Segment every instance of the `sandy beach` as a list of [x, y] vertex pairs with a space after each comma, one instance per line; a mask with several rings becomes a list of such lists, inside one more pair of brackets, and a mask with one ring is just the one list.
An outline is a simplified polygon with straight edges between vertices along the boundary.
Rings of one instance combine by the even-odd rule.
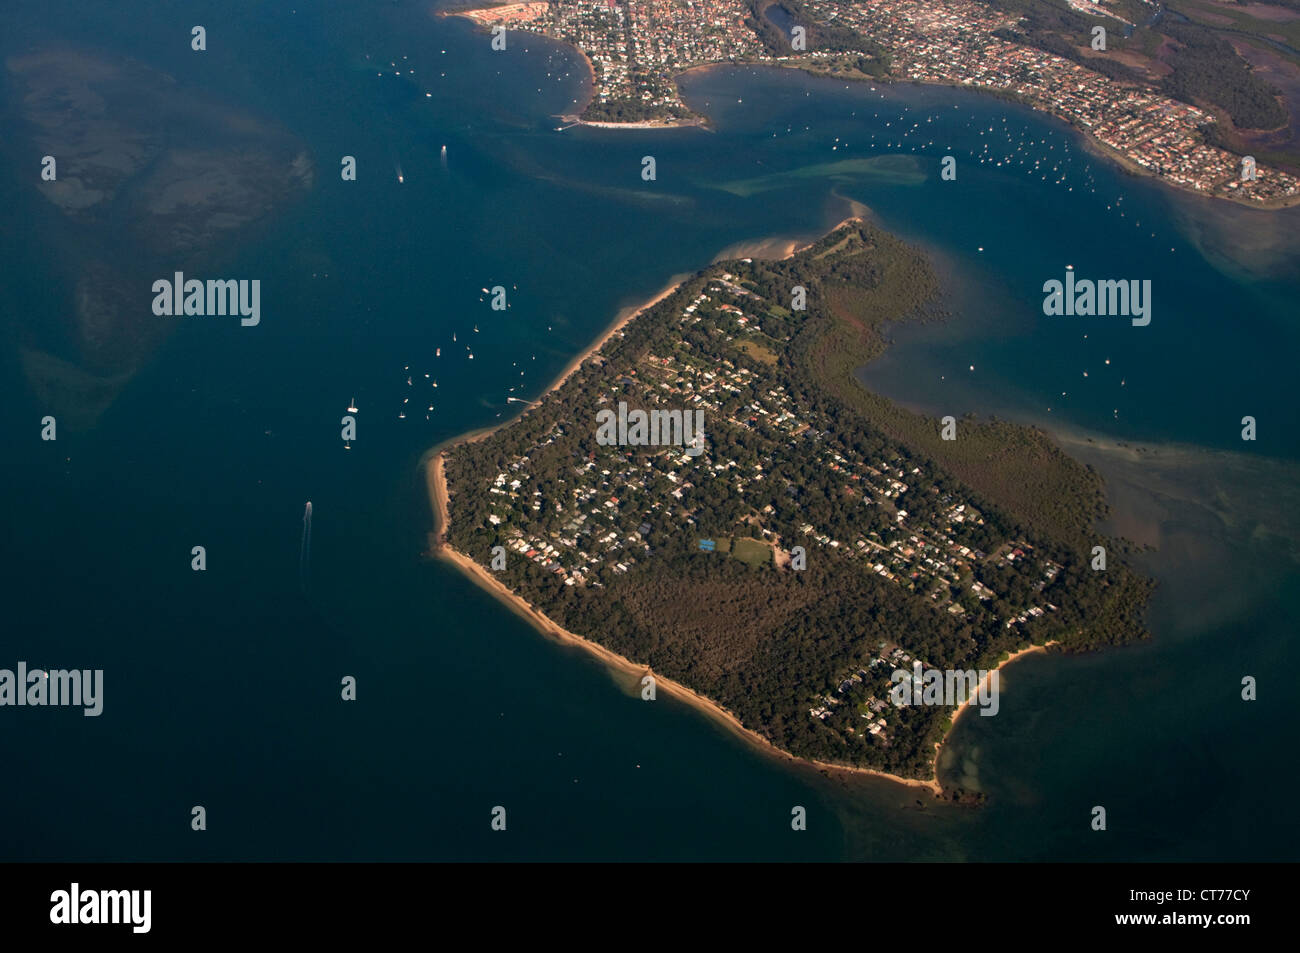
[[539, 402], [563, 385], [570, 375], [592, 356], [602, 349], [607, 342], [634, 319], [675, 292], [691, 274], [683, 274], [672, 277], [666, 286], [642, 304], [624, 308], [616, 315], [614, 320], [593, 344], [576, 356], [535, 401]]
[[576, 125], [597, 128], [631, 130], [659, 130], [700, 127], [707, 128], [707, 120], [701, 117], [678, 119], [648, 120], [623, 122], [586, 120], [572, 114], [565, 114], [558, 117], [563, 121], [570, 124], [567, 128]]
[[[1045, 653], [1049, 647], [1060, 644], [1056, 641], [1050, 641], [1042, 645], [1032, 645], [1012, 653], [1005, 659], [1000, 662], [995, 669], [987, 673], [974, 694], [966, 698], [964, 702], [956, 708], [952, 715], [951, 726], [955, 726], [960, 717], [972, 704], [981, 692], [985, 690], [992, 672], [998, 672], [1015, 661], [1026, 656], [1039, 653]], [[936, 746], [937, 750], [942, 747], [942, 742]]]
[[[529, 406], [535, 406], [563, 385], [571, 374], [587, 360], [603, 348], [606, 343], [630, 322], [674, 293], [695, 272], [674, 275], [666, 286], [642, 304], [626, 307], [618, 312], [613, 321], [591, 345], [576, 356], [557, 377]], [[867, 208], [859, 203], [850, 201], [852, 214], [829, 228], [821, 235], [809, 241], [793, 239], [774, 238], [748, 244], [761, 245], [771, 251], [778, 249], [782, 251], [780, 255], [770, 254], [764, 257], [780, 260], [790, 258], [814, 244], [826, 235], [846, 225], [863, 221]], [[442, 449], [462, 443], [483, 439], [500, 427], [507, 425], [517, 418], [511, 418], [496, 425], [461, 436], [436, 447], [424, 457], [429, 462]], [[727, 259], [718, 256], [711, 264]]]
[[[568, 377], [587, 360], [601, 350], [607, 342], [633, 320], [668, 297], [678, 289], [695, 272], [673, 276], [667, 285], [648, 300], [639, 305], [629, 306], [618, 313], [613, 321], [593, 344], [576, 356], [533, 403], [539, 403], [564, 384]], [[819, 241], [823, 235], [810, 241], [776, 238], [751, 244], [766, 247], [768, 251], [781, 250], [783, 254], [762, 256], [780, 260], [790, 258]], [[828, 234], [846, 225], [860, 221], [859, 208], [865, 211], [865, 207], [853, 202], [855, 214], [842, 220], [826, 230]], [[495, 428], [476, 433], [475, 439], [481, 439]], [[465, 442], [465, 438], [459, 438], [452, 443]], [[727, 259], [719, 257], [714, 259], [713, 263]], [[758, 257], [754, 256], [731, 256], [736, 257]]]
[[[943, 793], [937, 780], [909, 779], [877, 770], [800, 758], [777, 747], [761, 735], [743, 725], [737, 716], [719, 704], [676, 681], [654, 673], [649, 666], [633, 661], [560, 626], [533, 605], [515, 593], [475, 560], [446, 543], [446, 533], [449, 495], [446, 484], [442, 450], [437, 450], [428, 460], [426, 476], [438, 525], [432, 536], [437, 543], [431, 555], [453, 565], [539, 631], [563, 644], [579, 647], [596, 657], [612, 671], [625, 674], [639, 680], [647, 675], [653, 675], [657, 692], [663, 692], [711, 716], [739, 737], [763, 750], [766, 754], [826, 771], [883, 778], [911, 787], [925, 789], [937, 797]], [[491, 431], [477, 433], [474, 439], [481, 439]]]

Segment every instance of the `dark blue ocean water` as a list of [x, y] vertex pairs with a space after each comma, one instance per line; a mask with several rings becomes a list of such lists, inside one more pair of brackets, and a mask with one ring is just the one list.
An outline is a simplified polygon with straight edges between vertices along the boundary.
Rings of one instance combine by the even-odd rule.
[[[11, 769], [0, 797], [0, 857], [27, 859], [1240, 859], [1294, 856], [1299, 838], [1283, 797], [1296, 771], [1277, 751], [1294, 702], [1295, 525], [1286, 508], [1295, 456], [1295, 213], [1264, 214], [1175, 195], [1092, 156], [1062, 125], [968, 91], [852, 86], [782, 70], [714, 69], [683, 78], [685, 96], [714, 120], [713, 131], [556, 131], [556, 115], [584, 96], [585, 71], [563, 46], [517, 34], [502, 54], [461, 20], [432, 18], [425, 3], [191, 5], [52, 3], [17, 13], [0, 53], [72, 47], [90, 56], [131, 57], [175, 77], [181, 94], [213, 100], [288, 131], [315, 161], [314, 188], [210, 255], [215, 271], [262, 280], [262, 325], [182, 321], [92, 426], [42, 444], [38, 422], [54, 403], [24, 376], [20, 345], [76, 351], [71, 288], [93, 239], [71, 240], [7, 149], [2, 284], [9, 320], [0, 358], [0, 391], [9, 421], [0, 664], [105, 669], [105, 714], [6, 708], [0, 716], [0, 756]], [[418, 460], [431, 445], [513, 413], [508, 396], [534, 397], [619, 311], [737, 243], [816, 234], [845, 215], [849, 198], [933, 254], [949, 287], [949, 322], [895, 331], [898, 343], [865, 377], [890, 395], [930, 410], [1002, 414], [1106, 438], [1179, 446], [1187, 461], [1131, 495], [1137, 510], [1159, 500], [1163, 547], [1147, 559], [1162, 585], [1151, 610], [1152, 643], [1083, 659], [1029, 658], [1006, 674], [1001, 718], [964, 720], [945, 757], [991, 796], [981, 811], [930, 805], [891, 782], [830, 780], [759, 753], [670, 699], [648, 705], [580, 652], [551, 644], [454, 572], [419, 560], [430, 518]], [[1071, 263], [1081, 276], [1153, 280], [1153, 323], [1043, 317], [1041, 284]], [[314, 511], [309, 593], [299, 589], [301, 513], [310, 498]], [[351, 398], [360, 409], [358, 441], [344, 451], [338, 421]], [[1241, 673], [1269, 686], [1251, 706], [1234, 700]], [[1086, 824], [1093, 804], [1110, 806], [1111, 831], [1096, 835]], [[490, 312], [480, 288], [509, 288], [510, 310]], [[1261, 421], [1255, 445], [1238, 439], [1244, 413]], [[208, 27], [208, 53], [188, 49], [192, 24]], [[340, 156], [358, 157], [358, 182], [338, 179]], [[791, 806], [809, 808], [809, 831], [790, 831]], [[220, 148], [182, 128], [176, 148]], [[957, 181], [938, 180], [939, 158], [957, 157]], [[207, 572], [189, 570], [191, 546], [207, 547]], [[190, 831], [190, 807], [207, 808], [208, 831]], [[343, 675], [358, 679], [357, 702], [338, 699]], [[489, 830], [493, 806], [508, 808], [508, 831]], [[642, 156], [656, 156], [658, 181], [641, 182]]]

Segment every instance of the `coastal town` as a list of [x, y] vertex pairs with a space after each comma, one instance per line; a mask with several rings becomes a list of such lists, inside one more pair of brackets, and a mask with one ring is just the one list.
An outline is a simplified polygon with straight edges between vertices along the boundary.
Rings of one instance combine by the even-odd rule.
[[808, 8], [817, 18], [846, 26], [881, 43], [888, 50], [897, 79], [980, 88], [1011, 95], [1076, 126], [1128, 162], [1179, 187], [1206, 194], [1235, 197], [1262, 204], [1300, 197], [1300, 179], [1257, 163], [1254, 177], [1243, 179], [1241, 157], [1205, 143], [1198, 128], [1215, 120], [1209, 113], [1146, 88], [1123, 84], [1061, 57], [999, 38], [994, 32], [1013, 24], [971, 0], [853, 0], [809, 0]]
[[753, 61], [761, 56], [762, 44], [746, 23], [746, 7], [735, 0], [646, 0], [632, 4], [623, 0], [567, 0], [563, 2], [529, 2], [462, 12], [481, 26], [505, 25], [510, 29], [537, 33], [570, 43], [583, 52], [592, 67], [593, 97], [583, 117], [589, 121], [630, 122], [659, 124], [690, 120], [693, 115], [681, 100], [675, 82], [676, 75], [695, 66], [711, 63]]
[[[983, 89], [1024, 102], [1074, 125], [1129, 167], [1195, 193], [1233, 199], [1250, 205], [1277, 206], [1300, 202], [1300, 179], [1263, 163], [1245, 164], [1243, 157], [1206, 142], [1203, 129], [1217, 121], [1211, 113], [1142, 85], [1117, 81], [1063, 57], [1001, 37], [1017, 21], [969, 0], [809, 0], [802, 7], [816, 22], [862, 38], [862, 50], [818, 49], [811, 40], [805, 50], [777, 48], [760, 38], [753, 8], [742, 0], [554, 0], [457, 11], [487, 29], [497, 25], [542, 34], [571, 43], [585, 55], [593, 70], [593, 97], [582, 116], [566, 118], [605, 125], [645, 126], [699, 123], [680, 97], [674, 77], [693, 67], [724, 63], [763, 63], [804, 68], [854, 79], [869, 78], [853, 65], [884, 52], [890, 79]], [[1081, 10], [1114, 19], [1108, 11], [1090, 6]], [[770, 35], [772, 22], [761, 22]]]
[[[534, 579], [550, 577], [552, 589], [602, 590], [675, 553], [699, 560], [739, 560], [755, 571], [789, 575], [811, 562], [834, 561], [924, 604], [959, 641], [959, 652], [975, 657], [990, 633], [1003, 633], [1011, 646], [1030, 642], [1037, 622], [1059, 611], [1063, 566], [1026, 539], [998, 531], [972, 499], [894, 447], [873, 447], [839, 431], [833, 418], [809, 405], [777, 372], [778, 354], [789, 349], [799, 318], [743, 274], [718, 268], [692, 294], [637, 320], [665, 322], [667, 331], [628, 364], [605, 355], [625, 343], [627, 328], [616, 332], [590, 363], [598, 382], [577, 405], [596, 410], [621, 405], [704, 414], [706, 440], [702, 454], [686, 446], [603, 446], [595, 437], [595, 416], [571, 408], [498, 460], [470, 519], [484, 519], [483, 527], [461, 527], [461, 539], [475, 538], [503, 547], [509, 560], [525, 560]], [[933, 660], [903, 635], [863, 647], [846, 669], [824, 671], [819, 680], [829, 688], [806, 697], [806, 717], [859, 745], [890, 745], [895, 724], [888, 690], [891, 671], [919, 662], [928, 668]], [[816, 495], [849, 504], [825, 509], [810, 505], [809, 471], [820, 475]], [[488, 546], [482, 545], [477, 561], [488, 563]]]

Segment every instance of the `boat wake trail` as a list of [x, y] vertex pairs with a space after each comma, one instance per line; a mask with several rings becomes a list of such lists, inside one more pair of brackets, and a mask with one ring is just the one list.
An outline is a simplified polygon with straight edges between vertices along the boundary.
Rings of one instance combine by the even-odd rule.
[[303, 518], [303, 525], [300, 556], [300, 583], [303, 593], [307, 592], [309, 580], [310, 564], [312, 503], [307, 501]]

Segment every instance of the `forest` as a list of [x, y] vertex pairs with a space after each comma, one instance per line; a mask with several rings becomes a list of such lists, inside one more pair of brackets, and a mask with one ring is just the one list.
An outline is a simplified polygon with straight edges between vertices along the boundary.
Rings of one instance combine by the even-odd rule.
[[[1289, 121], [1278, 90], [1258, 77], [1225, 39], [1206, 25], [1165, 18], [1153, 26], [1141, 26], [1127, 39], [1119, 28], [1108, 30], [1107, 49], [1117, 50], [1135, 46], [1164, 51], [1158, 55], [1173, 71], [1158, 84], [1163, 93], [1197, 107], [1215, 106], [1223, 110], [1239, 129], [1276, 129]], [[1147, 85], [1143, 76], [1136, 70], [1102, 54], [1088, 51], [1090, 32], [1096, 20], [1063, 6], [1038, 0], [983, 0], [990, 8], [1019, 17], [1016, 27], [994, 31], [1000, 38], [1032, 46], [1073, 61], [1115, 80]]]
[[590, 102], [581, 115], [581, 119], [590, 122], [618, 122], [622, 123], [655, 120], [688, 118], [692, 115], [686, 107], [677, 105], [654, 105], [637, 99], [615, 99], [602, 103], [595, 99]]
[[1207, 28], [1195, 24], [1163, 23], [1160, 31], [1178, 43], [1168, 60], [1174, 71], [1162, 82], [1164, 92], [1187, 103], [1210, 103], [1223, 109], [1238, 129], [1275, 129], [1288, 123], [1288, 115], [1278, 98], [1280, 94], [1277, 89], [1254, 75], [1250, 67], [1236, 52], [1228, 42]]
[[795, 55], [791, 45], [791, 37], [778, 27], [765, 15], [765, 11], [774, 8], [779, 9], [794, 24], [802, 26], [806, 29], [807, 52], [856, 54], [850, 64], [862, 74], [883, 78], [889, 74], [891, 62], [886, 50], [873, 39], [848, 28], [820, 22], [811, 16], [798, 0], [746, 0], [747, 15], [746, 22], [763, 43], [767, 53], [775, 57]]

